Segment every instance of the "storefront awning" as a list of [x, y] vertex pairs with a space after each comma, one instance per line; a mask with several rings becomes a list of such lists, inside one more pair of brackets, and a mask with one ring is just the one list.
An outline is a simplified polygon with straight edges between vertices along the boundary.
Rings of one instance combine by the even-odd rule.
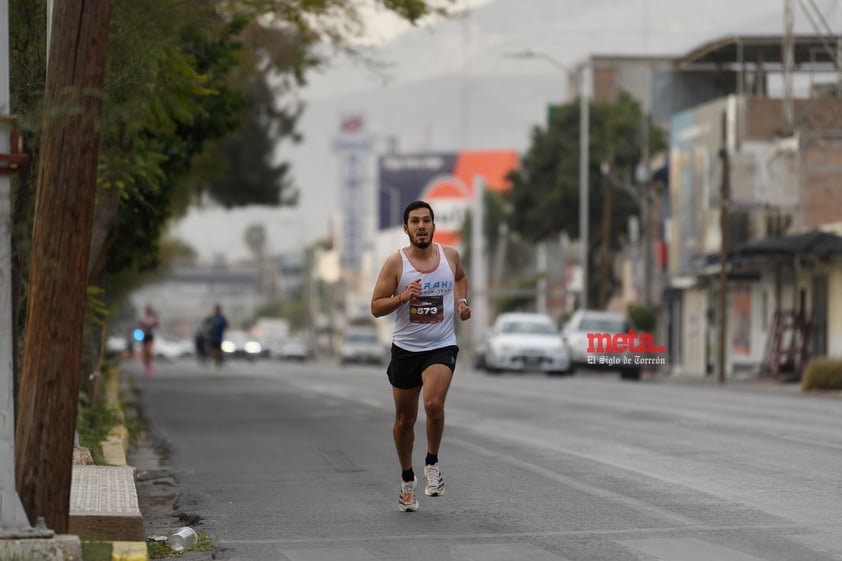
[[819, 230], [812, 230], [807, 232], [790, 236], [766, 238], [750, 242], [735, 249], [734, 254], [739, 257], [786, 255], [796, 256], [800, 255], [818, 257], [828, 257], [834, 255], [842, 255], [842, 236]]

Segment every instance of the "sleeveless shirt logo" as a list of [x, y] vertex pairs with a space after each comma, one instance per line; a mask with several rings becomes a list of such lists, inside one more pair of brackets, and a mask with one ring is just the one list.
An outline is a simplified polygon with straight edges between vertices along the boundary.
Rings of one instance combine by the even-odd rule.
[[424, 295], [429, 294], [445, 294], [451, 291], [453, 287], [453, 281], [449, 281], [443, 280], [445, 281], [428, 282], [430, 281], [422, 282], [422, 292]]

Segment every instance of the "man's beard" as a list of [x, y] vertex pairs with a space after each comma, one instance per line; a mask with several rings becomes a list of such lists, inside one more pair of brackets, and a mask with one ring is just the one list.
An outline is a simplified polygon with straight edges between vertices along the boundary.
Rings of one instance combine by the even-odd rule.
[[423, 242], [419, 242], [415, 239], [411, 240], [412, 245], [416, 246], [417, 248], [424, 249], [428, 248], [431, 244], [433, 239], [429, 238]]

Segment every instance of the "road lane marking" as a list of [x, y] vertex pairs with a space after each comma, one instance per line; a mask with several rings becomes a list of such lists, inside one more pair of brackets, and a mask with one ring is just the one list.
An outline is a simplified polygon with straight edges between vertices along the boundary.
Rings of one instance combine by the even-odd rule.
[[378, 561], [379, 558], [374, 556], [362, 548], [354, 547], [348, 547], [346, 548], [332, 549], [324, 548], [280, 550], [281, 554], [291, 561]]
[[641, 552], [655, 560], [663, 561], [764, 561], [763, 559], [732, 549], [721, 546], [695, 538], [687, 538], [647, 539], [617, 541], [617, 543], [624, 546]]
[[540, 547], [529, 544], [473, 544], [453, 546], [451, 549], [468, 561], [509, 561], [518, 560], [541, 561], [569, 561], [565, 558], [554, 554]]

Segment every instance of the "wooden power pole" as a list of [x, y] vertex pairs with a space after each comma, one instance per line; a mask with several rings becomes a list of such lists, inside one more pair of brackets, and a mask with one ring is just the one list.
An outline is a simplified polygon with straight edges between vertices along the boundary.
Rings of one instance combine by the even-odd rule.
[[16, 432], [16, 474], [18, 495], [31, 523], [42, 515], [49, 527], [58, 533], [67, 533], [68, 525], [74, 434], [81, 375], [81, 353], [96, 183], [100, 122], [112, 1], [65, 0], [56, 4], [53, 13], [45, 97], [47, 109], [43, 123], [33, 233], [26, 322]]

